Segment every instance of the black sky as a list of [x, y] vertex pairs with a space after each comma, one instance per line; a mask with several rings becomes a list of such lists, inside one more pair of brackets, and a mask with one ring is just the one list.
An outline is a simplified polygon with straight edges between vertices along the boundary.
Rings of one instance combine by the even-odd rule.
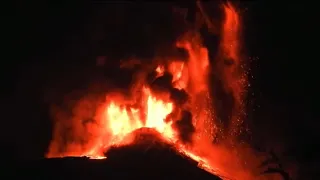
[[[3, 55], [1, 68], [3, 97], [2, 110], [4, 110], [1, 128], [1, 139], [6, 143], [1, 143], [7, 151], [18, 152], [20, 156], [40, 156], [45, 151], [47, 144], [45, 144], [51, 135], [48, 106], [46, 97], [51, 96], [46, 94], [49, 86], [59, 92], [72, 87], [67, 81], [71, 79], [78, 79], [79, 83], [96, 76], [101, 72], [94, 72], [94, 57], [115, 51], [120, 56], [125, 48], [127, 54], [140, 51], [133, 42], [143, 39], [142, 43], [148, 44], [148, 39], [143, 37], [143, 34], [132, 36], [127, 34], [134, 33], [130, 28], [120, 29], [110, 28], [119, 22], [114, 20], [117, 16], [116, 8], [108, 8], [106, 4], [55, 4], [43, 1], [36, 3], [22, 3], [14, 5], [14, 9], [6, 14], [3, 27], [4, 31], [2, 35], [4, 40], [5, 51]], [[242, 13], [245, 31], [245, 46], [250, 57], [260, 57], [252, 62], [252, 73], [254, 77], [251, 82], [254, 95], [250, 96], [251, 100], [255, 100], [252, 131], [255, 136], [269, 142], [279, 143], [286, 142], [289, 147], [300, 147], [299, 152], [314, 146], [319, 126], [317, 112], [318, 56], [317, 43], [317, 12], [315, 7], [309, 3], [297, 2], [275, 2], [258, 1], [248, 1], [241, 3], [242, 9], [248, 9]], [[133, 27], [140, 23], [138, 18], [131, 22]], [[112, 38], [120, 39], [122, 50], [116, 47], [121, 45]], [[169, 31], [168, 28], [159, 27], [162, 32]], [[159, 42], [164, 37], [160, 35], [156, 38]], [[113, 44], [105, 43], [114, 40]], [[78, 84], [77, 89], [82, 87]], [[90, 73], [90, 77], [85, 74]]]

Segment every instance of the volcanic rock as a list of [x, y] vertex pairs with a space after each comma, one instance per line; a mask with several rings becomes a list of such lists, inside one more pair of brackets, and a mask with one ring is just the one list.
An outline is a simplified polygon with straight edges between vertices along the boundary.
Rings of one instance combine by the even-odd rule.
[[23, 176], [24, 178], [51, 179], [75, 179], [79, 180], [84, 179], [118, 179], [158, 179], [212, 179], [210, 180], [221, 179], [197, 167], [197, 163], [192, 160], [177, 153], [172, 146], [164, 142], [159, 134], [152, 129], [142, 128], [133, 133], [136, 135], [135, 143], [127, 146], [111, 148], [106, 154], [108, 157], [107, 159], [97, 160], [91, 159], [84, 157], [70, 157], [45, 159], [30, 161], [21, 161], [15, 164], [13, 168], [9, 171], [9, 177], [16, 178], [15, 176]]

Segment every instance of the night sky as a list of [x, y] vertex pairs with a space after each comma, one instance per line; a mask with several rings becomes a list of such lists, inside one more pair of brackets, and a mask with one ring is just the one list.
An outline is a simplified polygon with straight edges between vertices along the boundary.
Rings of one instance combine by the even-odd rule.
[[[14, 5], [14, 10], [6, 13], [2, 33], [5, 50], [2, 57], [1, 74], [3, 91], [1, 107], [3, 111], [1, 130], [2, 149], [16, 157], [41, 157], [46, 150], [51, 134], [51, 127], [49, 113], [49, 106], [51, 102], [70, 89], [80, 89], [85, 88], [86, 83], [95, 79], [101, 80], [102, 70], [95, 67], [95, 60], [96, 56], [111, 54], [110, 58], [124, 58], [128, 55], [133, 54], [149, 57], [153, 47], [149, 43], [165, 46], [161, 40], [165, 38], [171, 42], [173, 37], [167, 35], [173, 30], [159, 25], [158, 30], [163, 33], [139, 33], [139, 25], [148, 23], [141, 22], [138, 15], [131, 20], [129, 24], [121, 24], [121, 14], [125, 12], [129, 14], [140, 10], [126, 11], [118, 5], [109, 6], [105, 3], [87, 4], [53, 4], [45, 1], [37, 3], [22, 3]], [[247, 52], [247, 56], [253, 59], [251, 63], [251, 86], [249, 98], [252, 107], [249, 111], [249, 121], [254, 141], [264, 141], [270, 147], [283, 146], [296, 156], [300, 156], [303, 160], [310, 159], [317, 154], [313, 153], [317, 142], [319, 125], [317, 112], [318, 56], [317, 43], [317, 11], [311, 3], [296, 2], [280, 3], [255, 0], [244, 2], [240, 5], [243, 9], [242, 16], [244, 20], [244, 45]], [[159, 9], [155, 8], [151, 11], [162, 13], [161, 17], [169, 16]], [[143, 20], [152, 22], [153, 19], [146, 18]], [[152, 37], [154, 42], [144, 36]], [[164, 21], [159, 18], [159, 22]]]

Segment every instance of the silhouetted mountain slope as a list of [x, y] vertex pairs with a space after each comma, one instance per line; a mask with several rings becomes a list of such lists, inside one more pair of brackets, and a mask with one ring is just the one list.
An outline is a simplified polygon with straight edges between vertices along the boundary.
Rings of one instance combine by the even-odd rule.
[[55, 179], [78, 179], [91, 179], [93, 180], [104, 179], [142, 179], [204, 179], [218, 180], [221, 179], [197, 167], [197, 163], [190, 159], [179, 154], [169, 145], [161, 141], [156, 134], [143, 131], [142, 135], [139, 131], [136, 141], [138, 142], [133, 145], [130, 145], [122, 147], [111, 148], [107, 153], [108, 158], [100, 160], [89, 159], [85, 157], [71, 157], [47, 159], [20, 162], [14, 165], [13, 171], [10, 172], [12, 176], [28, 178]]

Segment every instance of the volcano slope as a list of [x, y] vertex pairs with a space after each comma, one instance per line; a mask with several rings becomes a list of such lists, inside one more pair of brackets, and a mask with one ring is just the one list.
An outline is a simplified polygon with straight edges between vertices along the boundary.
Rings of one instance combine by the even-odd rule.
[[176, 152], [171, 145], [164, 143], [157, 133], [150, 130], [142, 129], [135, 131], [135, 143], [125, 146], [112, 148], [106, 153], [107, 159], [91, 159], [84, 157], [70, 157], [45, 159], [30, 161], [21, 161], [13, 166], [10, 172], [12, 178], [20, 177], [29, 178], [54, 179], [75, 179], [79, 180], [84, 179], [90, 179], [94, 180], [105, 179], [134, 179], [136, 178], [143, 179], [204, 179], [219, 180], [220, 178], [209, 173], [197, 167], [197, 162]]

